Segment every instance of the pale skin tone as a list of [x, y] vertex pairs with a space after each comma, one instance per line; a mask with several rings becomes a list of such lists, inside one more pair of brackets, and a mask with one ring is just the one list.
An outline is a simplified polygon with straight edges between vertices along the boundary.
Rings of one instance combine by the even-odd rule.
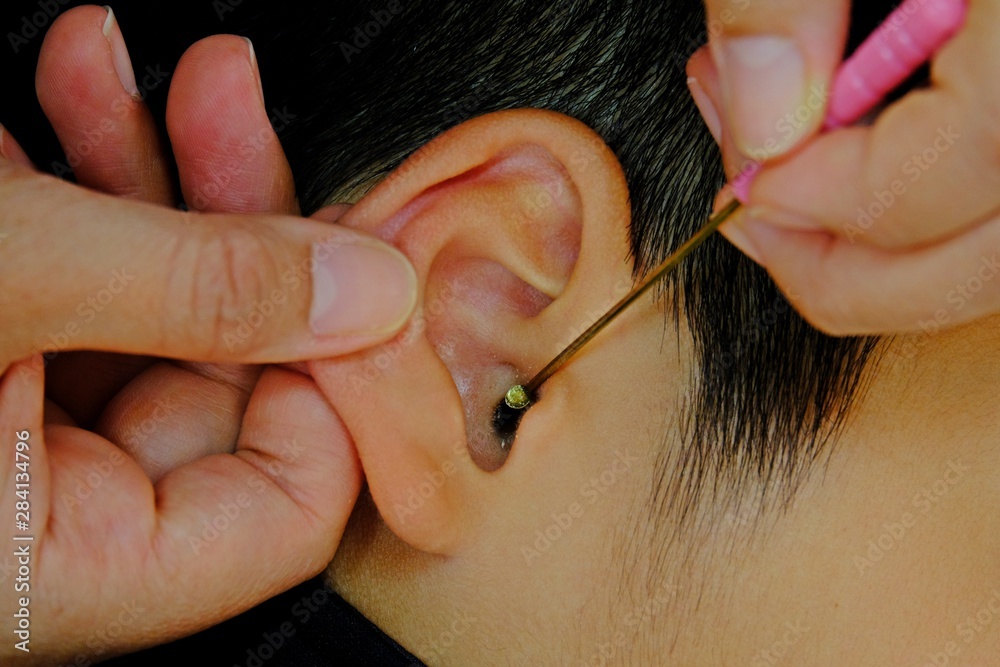
[[[891, 344], [833, 449], [828, 467], [816, 469], [788, 511], [760, 519], [772, 529], [748, 546], [753, 517], [703, 514], [715, 533], [690, 567], [678, 563], [684, 544], [668, 553], [660, 569], [653, 569], [647, 544], [632, 535], [648, 508], [654, 454], [677, 447], [678, 404], [688, 390], [690, 343], [665, 331], [662, 314], [652, 299], [642, 302], [547, 385], [541, 401], [528, 413], [508, 459], [486, 433], [489, 411], [508, 385], [536, 370], [628, 286], [626, 190], [615, 158], [588, 129], [567, 118], [533, 111], [487, 116], [449, 132], [347, 212], [331, 209], [325, 216], [396, 244], [413, 260], [421, 289], [416, 317], [396, 345], [309, 366], [317, 385], [349, 432], [375, 502], [361, 501], [329, 572], [334, 587], [400, 642], [433, 664], [589, 664], [614, 645], [612, 664], [646, 664], [672, 649], [664, 643], [682, 617], [684, 630], [672, 647], [675, 664], [927, 664], [944, 652], [954, 664], [992, 664], [1000, 646], [1000, 615], [983, 624], [974, 620], [1000, 585], [1000, 531], [995, 516], [1000, 484], [994, 392], [1000, 364], [996, 312], [989, 289], [975, 302], [981, 317], [965, 324], [958, 312], [945, 331], [902, 337]], [[839, 284], [843, 320], [827, 321], [795, 259], [810, 247], [785, 239], [800, 254], [785, 256], [779, 234], [754, 251], [814, 322], [831, 330], [880, 331], [861, 308], [866, 291]], [[991, 226], [975, 219], [940, 230], [940, 250], [896, 250], [899, 263], [912, 251], [921, 269], [935, 257], [943, 271], [964, 274], [978, 268], [947, 248], [982, 248]], [[880, 312], [896, 318], [885, 330], [912, 331], [915, 311], [907, 292], [890, 300], [892, 283], [872, 273]], [[810, 156], [837, 141], [832, 137], [809, 143], [773, 168], [807, 178]], [[803, 29], [790, 18], [816, 10], [827, 28], [844, 6], [787, 4], [790, 35]], [[752, 196], [768, 203], [768, 188], [794, 196], [766, 171]], [[862, 244], [853, 270], [864, 272], [870, 251]], [[946, 294], [953, 282], [922, 286], [922, 293]], [[824, 247], [840, 243], [835, 224], [825, 234]], [[908, 215], [915, 225], [932, 225], [935, 216]], [[686, 602], [704, 591], [697, 614]], [[15, 415], [31, 406], [7, 403]], [[538, 544], [538, 531], [556, 536]], [[930, 273], [914, 269], [914, 282]]]

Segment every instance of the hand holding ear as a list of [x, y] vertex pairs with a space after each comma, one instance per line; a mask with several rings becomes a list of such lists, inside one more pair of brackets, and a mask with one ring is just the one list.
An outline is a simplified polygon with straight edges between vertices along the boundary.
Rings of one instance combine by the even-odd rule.
[[[783, 290], [796, 296], [795, 304], [814, 325], [832, 334], [867, 334], [938, 330], [1000, 312], [1000, 169], [995, 158], [1000, 148], [996, 126], [1000, 53], [993, 34], [1000, 21], [1000, 1], [972, 2], [966, 26], [933, 60], [931, 86], [908, 94], [887, 108], [872, 125], [818, 134], [825, 110], [824, 94], [842, 57], [850, 8], [847, 1], [768, 0], [750, 3], [707, 0], [712, 44], [694, 55], [688, 66], [693, 96], [722, 148], [727, 171], [733, 178], [747, 159], [764, 160], [766, 166], [754, 183], [746, 213], [722, 230], [737, 245], [764, 266]], [[885, 30], [906, 29], [893, 22]]]
[[[12, 577], [0, 599], [0, 609], [8, 629], [22, 607], [30, 614], [30, 656], [54, 664], [92, 662], [187, 635], [230, 617], [322, 571], [333, 556], [361, 486], [361, 471], [351, 439], [335, 413], [307, 376], [275, 368], [265, 370], [243, 417], [236, 453], [206, 457], [173, 470], [154, 485], [135, 461], [107, 440], [80, 428], [42, 424], [43, 376], [40, 357], [13, 365], [0, 384], [0, 509], [6, 517], [0, 538], [7, 547], [0, 559], [4, 572], [27, 568], [29, 585], [15, 590]], [[29, 657], [15, 648], [12, 634], [0, 647], [1, 661]]]
[[[80, 426], [90, 426], [133, 456], [154, 482], [178, 466], [209, 454], [235, 452], [241, 419], [263, 367], [210, 364], [81, 353], [56, 357], [49, 363], [47, 394]], [[198, 212], [299, 214], [290, 169], [264, 104], [254, 50], [248, 41], [235, 36], [212, 36], [190, 47], [173, 71], [166, 120], [184, 199]], [[101, 132], [102, 118], [115, 103], [118, 77], [93, 59], [79, 57], [106, 41], [92, 24], [107, 12], [101, 8], [86, 8], [69, 11], [49, 34], [43, 48], [37, 77], [39, 96], [51, 122], [68, 153], [88, 136]], [[155, 132], [133, 131], [141, 140], [119, 144], [105, 141], [75, 160], [79, 179], [116, 194], [139, 196], [151, 201], [149, 177], [140, 169], [144, 152], [155, 154], [157, 162], [167, 162]], [[67, 102], [62, 84], [68, 79], [84, 79], [107, 85], [90, 85], [84, 98]], [[145, 107], [137, 100], [134, 119], [123, 120], [123, 126], [149, 120]], [[144, 184], [139, 189], [114, 186], [130, 179]], [[125, 40], [114, 26], [115, 37]], [[163, 191], [170, 193], [169, 178]], [[153, 418], [158, 428], [148, 428]]]
[[[335, 414], [307, 377], [279, 369], [261, 370], [191, 365], [141, 374], [132, 385], [148, 387], [108, 410], [128, 417], [113, 434], [139, 433], [160, 445], [183, 441], [200, 450], [215, 448], [211, 421], [235, 418], [234, 455], [214, 456], [171, 469], [154, 486], [136, 463], [107, 440], [72, 426], [42, 425], [42, 366], [38, 358], [11, 366], [0, 385], [0, 429], [9, 435], [0, 441], [1, 510], [11, 516], [28, 503], [28, 529], [16, 534], [32, 536], [30, 605], [33, 655], [50, 660], [85, 658], [92, 660], [174, 638], [226, 618], [318, 572], [331, 559], [360, 486], [360, 472], [350, 440]], [[40, 67], [39, 92], [53, 125], [68, 150], [96, 128], [109, 140], [75, 164], [79, 180], [121, 195], [168, 204], [172, 189], [161, 170], [142, 167], [164, 159], [142, 105], [102, 90], [104, 72], [114, 85], [123, 85], [114, 69], [94, 66], [106, 54], [87, 50], [106, 43], [107, 11], [83, 7], [66, 14], [53, 28], [45, 53], [64, 56]], [[243, 161], [246, 169], [234, 174], [223, 206], [248, 210], [281, 209], [294, 201], [280, 147]], [[188, 119], [204, 109], [204, 97], [175, 104], [181, 130], [174, 134], [174, 145], [189, 151], [180, 165], [185, 189], [205, 182], [217, 162], [200, 161], [196, 145], [209, 152], [225, 138], [213, 133], [226, 121], [228, 128], [261, 130], [258, 117], [241, 118], [222, 108], [218, 125]], [[194, 89], [213, 79], [217, 90], [246, 91], [245, 82], [219, 80], [241, 62], [252, 75], [248, 44], [237, 38], [220, 38], [199, 50], [216, 64], [205, 66], [212, 74], [188, 85]], [[220, 393], [237, 375], [249, 382], [242, 408], [220, 419]], [[68, 80], [88, 81], [75, 103], [45, 96], [58, 91], [60, 73]], [[100, 122], [116, 99], [131, 109], [111, 130]], [[24, 154], [9, 137], [3, 153], [29, 167]], [[11, 619], [19, 608], [20, 599], [3, 596], [3, 614]], [[190, 400], [198, 394], [198, 416], [212, 419], [194, 420]], [[262, 176], [276, 187], [253, 187], [253, 178]], [[76, 191], [72, 186], [46, 180], [46, 187]], [[16, 460], [22, 436], [28, 442], [24, 459]], [[293, 227], [305, 221], [277, 217], [275, 221]], [[8, 527], [0, 537], [10, 544], [14, 528]], [[22, 657], [5, 643], [2, 655]], [[43, 179], [27, 172], [14, 172], [24, 179]], [[107, 209], [103, 201], [93, 204], [95, 214]], [[65, 197], [97, 197], [83, 191]], [[60, 72], [59, 62], [78, 69]], [[133, 212], [130, 223], [144, 224]], [[211, 136], [196, 136], [192, 126]], [[3, 569], [17, 560], [9, 555]], [[162, 404], [174, 407], [161, 415]]]

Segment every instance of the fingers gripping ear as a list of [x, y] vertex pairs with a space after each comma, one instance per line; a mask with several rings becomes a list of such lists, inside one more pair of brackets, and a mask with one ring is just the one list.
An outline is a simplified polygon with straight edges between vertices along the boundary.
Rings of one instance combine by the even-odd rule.
[[621, 171], [611, 151], [588, 128], [566, 117], [538, 110], [495, 113], [464, 124], [427, 145], [340, 220], [396, 244], [415, 263], [421, 286], [421, 307], [406, 331], [385, 347], [312, 366], [313, 374], [343, 417], [356, 442], [373, 497], [391, 530], [415, 547], [435, 553], [451, 553], [473, 539], [505, 475], [492, 473], [512, 462], [491, 426], [495, 404], [511, 385], [526, 380], [553, 357], [575, 329], [586, 325], [582, 315], [599, 309], [606, 300], [609, 272], [628, 276], [628, 197]]

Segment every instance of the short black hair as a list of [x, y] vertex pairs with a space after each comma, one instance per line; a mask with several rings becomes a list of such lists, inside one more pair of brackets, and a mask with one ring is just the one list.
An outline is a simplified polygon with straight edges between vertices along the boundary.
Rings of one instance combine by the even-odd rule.
[[[562, 0], [549, 4], [527, 0], [366, 0], [359, 2], [298, 2], [296, 11], [270, 16], [257, 29], [267, 90], [299, 117], [282, 136], [305, 212], [358, 193], [400, 165], [406, 157], [438, 135], [473, 116], [504, 109], [530, 107], [554, 110], [581, 120], [599, 133], [618, 157], [629, 183], [633, 213], [631, 241], [636, 276], [642, 275], [703, 225], [724, 178], [718, 151], [687, 93], [684, 63], [706, 39], [704, 8], [700, 0]], [[682, 520], [702, 498], [722, 497], [722, 489], [767, 490], [785, 502], [845, 418], [878, 347], [877, 339], [832, 338], [815, 330], [796, 313], [762, 269], [716, 235], [674, 274], [664, 289], [675, 321], [684, 314], [695, 346], [693, 389], [684, 411], [681, 451], [664, 452], [652, 501]], [[857, 33], [873, 28], [871, 19], [856, 24]], [[295, 87], [280, 82], [294, 71]]]

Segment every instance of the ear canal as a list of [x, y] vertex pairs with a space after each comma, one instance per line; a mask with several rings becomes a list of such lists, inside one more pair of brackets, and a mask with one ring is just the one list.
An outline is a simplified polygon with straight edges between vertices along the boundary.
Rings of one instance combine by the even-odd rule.
[[[496, 474], [511, 453], [492, 426], [497, 400], [548, 360], [566, 335], [566, 321], [577, 322], [581, 297], [568, 298], [571, 278], [584, 290], [593, 276], [579, 278], [581, 243], [594, 243], [628, 256], [622, 228], [614, 234], [586, 228], [585, 215], [592, 212], [604, 227], [627, 221], [627, 194], [615, 157], [584, 125], [549, 112], [517, 111], [481, 117], [447, 133], [420, 151], [340, 220], [343, 224], [363, 229], [397, 245], [413, 261], [423, 290], [419, 307], [407, 329], [389, 344], [342, 359], [312, 363], [313, 374], [344, 420], [358, 448], [373, 499], [389, 528], [410, 545], [428, 552], [449, 554], [473, 540], [498, 481]], [[602, 212], [602, 201], [610, 197], [614, 205]]]

